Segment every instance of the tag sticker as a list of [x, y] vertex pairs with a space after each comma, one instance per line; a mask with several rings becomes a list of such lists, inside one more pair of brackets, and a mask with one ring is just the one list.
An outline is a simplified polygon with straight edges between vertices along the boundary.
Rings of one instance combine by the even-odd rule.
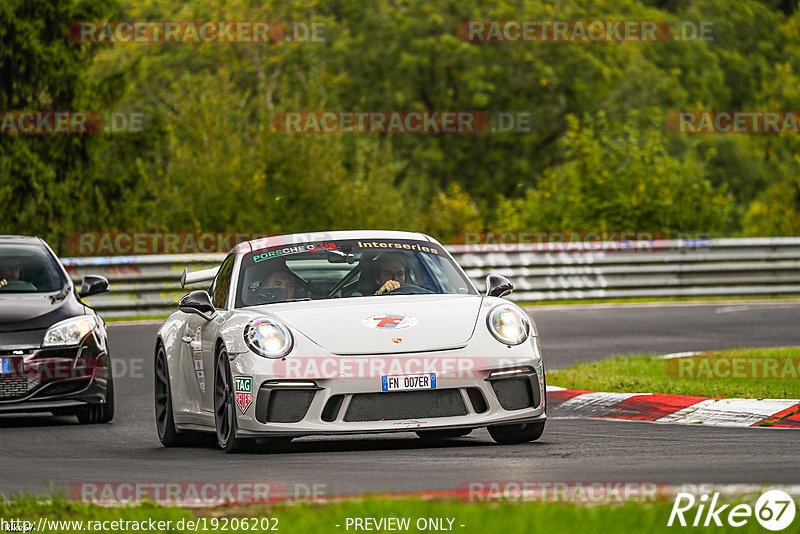
[[235, 377], [234, 382], [236, 402], [243, 415], [252, 403], [252, 377]]

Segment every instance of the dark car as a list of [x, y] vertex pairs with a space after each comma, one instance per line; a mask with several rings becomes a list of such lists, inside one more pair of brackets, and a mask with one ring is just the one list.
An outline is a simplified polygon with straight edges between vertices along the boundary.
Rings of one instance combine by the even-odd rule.
[[39, 237], [0, 236], [0, 413], [50, 412], [56, 415], [76, 415], [81, 423], [106, 423], [114, 417], [114, 389], [104, 321], [80, 299], [108, 290], [108, 280], [99, 276], [86, 276], [78, 293], [66, 271], [50, 247]]

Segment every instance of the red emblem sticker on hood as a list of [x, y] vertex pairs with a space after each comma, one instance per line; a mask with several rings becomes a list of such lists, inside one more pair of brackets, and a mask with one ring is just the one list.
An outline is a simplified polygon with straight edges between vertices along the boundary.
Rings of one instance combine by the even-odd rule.
[[372, 328], [386, 330], [398, 330], [415, 326], [419, 322], [416, 318], [411, 316], [400, 314], [374, 314], [362, 320], [362, 325]]

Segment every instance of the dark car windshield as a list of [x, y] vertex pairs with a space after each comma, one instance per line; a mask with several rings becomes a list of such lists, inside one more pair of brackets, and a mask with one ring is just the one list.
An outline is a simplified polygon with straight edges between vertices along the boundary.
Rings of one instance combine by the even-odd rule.
[[46, 248], [40, 245], [14, 244], [6, 244], [0, 243], [0, 295], [12, 293], [42, 293], [58, 291], [63, 288], [66, 282], [61, 271], [52, 255]]
[[388, 280], [397, 281], [381, 294], [390, 299], [392, 295], [413, 294], [476, 294], [474, 287], [441, 246], [427, 241], [381, 239], [377, 240], [339, 240], [303, 243], [265, 248], [246, 254], [242, 260], [237, 288], [236, 306], [240, 307], [296, 300], [347, 298], [376, 295]]

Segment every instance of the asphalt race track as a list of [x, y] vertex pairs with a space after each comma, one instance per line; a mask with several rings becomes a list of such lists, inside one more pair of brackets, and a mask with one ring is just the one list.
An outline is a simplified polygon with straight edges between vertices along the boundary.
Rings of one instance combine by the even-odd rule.
[[[117, 361], [117, 415], [110, 425], [81, 426], [72, 418], [2, 416], [0, 422], [0, 489], [3, 493], [42, 492], [88, 481], [139, 482], [231, 481], [283, 483], [291, 496], [295, 487], [302, 493], [315, 484], [324, 495], [390, 491], [451, 490], [470, 480], [563, 481], [641, 481], [675, 483], [800, 483], [800, 458], [797, 454], [798, 433], [792, 430], [760, 428], [737, 429], [560, 418], [556, 408], [550, 412], [546, 432], [539, 442], [516, 446], [496, 446], [484, 429], [467, 436], [430, 445], [416, 439], [415, 434], [304, 438], [276, 451], [228, 455], [205, 441], [186, 449], [163, 449], [156, 436], [153, 409], [152, 354], [156, 324], [112, 325], [110, 329], [112, 355]], [[745, 346], [777, 346], [800, 345], [800, 302], [778, 301], [730, 305], [667, 305], [537, 308], [531, 310], [540, 330], [547, 366], [554, 368], [620, 353], [657, 353]]]
[[700, 350], [713, 350], [741, 347], [800, 346], [800, 302], [779, 301], [770, 303], [727, 304], [711, 305], [662, 304], [627, 306], [612, 305], [596, 306], [532, 308], [528, 309], [540, 330], [546, 367], [551, 368], [562, 368], [577, 362], [591, 361], [616, 354], [647, 353], [656, 354]]

